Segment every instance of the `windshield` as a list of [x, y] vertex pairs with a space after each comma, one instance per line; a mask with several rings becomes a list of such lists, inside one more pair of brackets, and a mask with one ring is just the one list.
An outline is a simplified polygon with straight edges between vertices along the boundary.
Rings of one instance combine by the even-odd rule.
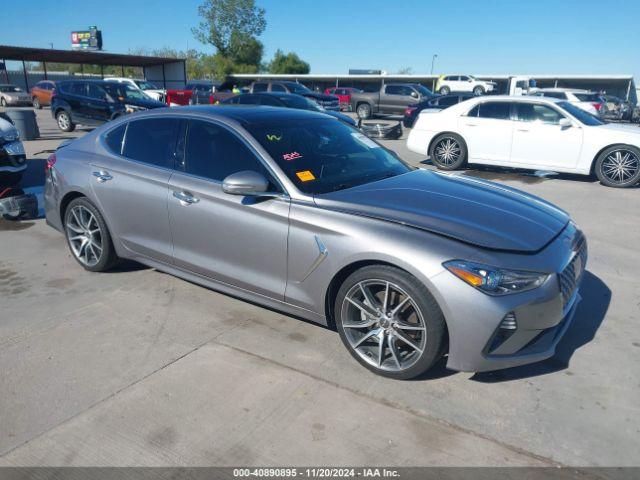
[[604, 125], [605, 123], [595, 116], [583, 110], [568, 102], [560, 102], [556, 104], [577, 119], [582, 123], [589, 126], [593, 126]]
[[354, 128], [332, 119], [310, 119], [301, 121], [280, 120], [270, 123], [251, 124], [245, 127], [267, 151], [291, 181], [303, 192], [309, 194], [321, 194], [352, 187], [405, 173], [413, 169], [392, 154]]
[[113, 97], [118, 99], [120, 101], [124, 101], [125, 99], [142, 100], [149, 100], [149, 97], [140, 90], [131, 86], [126, 84], [107, 83], [103, 85], [103, 86], [106, 91]]
[[413, 87], [423, 96], [432, 96], [435, 94], [425, 87], [421, 85], [418, 84]]
[[574, 93], [575, 97], [579, 100], [585, 102], [601, 102], [601, 98], [599, 94], [595, 93]]
[[289, 90], [293, 93], [301, 94], [306, 93], [310, 93], [311, 91], [305, 86], [301, 84], [291, 82], [293, 83], [287, 83], [287, 86]]
[[158, 88], [157, 86], [147, 81], [139, 80], [138, 81], [134, 81], [141, 90], [157, 90]]
[[22, 89], [16, 86], [12, 85], [1, 85], [0, 88], [0, 92], [8, 93], [9, 92], [18, 92], [22, 91]]

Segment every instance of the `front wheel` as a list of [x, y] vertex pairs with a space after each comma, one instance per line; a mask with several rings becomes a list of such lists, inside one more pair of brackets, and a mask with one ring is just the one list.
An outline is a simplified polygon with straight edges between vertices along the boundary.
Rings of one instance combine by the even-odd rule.
[[595, 166], [595, 172], [597, 177], [603, 185], [616, 188], [623, 188], [630, 187], [636, 184], [640, 181], [640, 151], [637, 147], [623, 145], [625, 146], [613, 146], [606, 149], [598, 156]]
[[442, 134], [435, 139], [432, 144], [429, 153], [432, 162], [438, 169], [450, 171], [462, 168], [466, 164], [467, 158], [467, 150], [466, 145], [462, 138], [455, 134]]
[[75, 125], [72, 121], [70, 115], [66, 111], [62, 110], [56, 114], [56, 118], [59, 129], [65, 132], [71, 132], [75, 130]]
[[357, 106], [356, 112], [359, 118], [365, 120], [370, 118], [372, 113], [371, 106], [367, 104], [364, 103]]
[[64, 219], [65, 233], [71, 253], [81, 266], [87, 270], [95, 272], [106, 271], [116, 264], [118, 260], [106, 223], [97, 208], [85, 197], [75, 198], [70, 202], [65, 212]]
[[33, 97], [32, 102], [33, 108], [38, 110], [43, 108], [42, 107], [42, 106], [38, 98], [39, 97]]
[[376, 374], [397, 379], [408, 379], [416, 377], [429, 369], [443, 356], [446, 344], [446, 328], [443, 314], [433, 297], [423, 284], [407, 272], [391, 266], [374, 265], [359, 269], [348, 277], [339, 290], [335, 303], [336, 325], [343, 343], [354, 358], [361, 364]]
[[483, 87], [481, 86], [477, 86], [473, 88], [473, 94], [476, 95], [483, 95], [485, 91]]

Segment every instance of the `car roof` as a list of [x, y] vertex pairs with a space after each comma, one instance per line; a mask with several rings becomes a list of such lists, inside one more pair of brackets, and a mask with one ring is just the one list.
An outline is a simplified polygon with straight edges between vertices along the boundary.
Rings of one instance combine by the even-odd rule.
[[598, 92], [593, 92], [589, 90], [583, 89], [567, 88], [555, 87], [553, 88], [542, 88], [538, 89], [538, 91], [549, 92], [558, 92], [579, 93], [596, 93]]
[[220, 104], [218, 105], [205, 105], [183, 106], [178, 108], [154, 109], [146, 111], [136, 115], [139, 119], [144, 116], [167, 115], [196, 114], [200, 116], [223, 117], [233, 120], [242, 125], [253, 125], [276, 120], [281, 121], [296, 121], [333, 118], [320, 112], [296, 109], [265, 106], [243, 105], [230, 105]]
[[494, 101], [492, 100], [505, 101], [518, 102], [531, 101], [553, 103], [558, 103], [563, 102], [563, 100], [552, 98], [533, 95], [488, 95], [482, 96], [475, 96], [478, 100], [485, 101]]

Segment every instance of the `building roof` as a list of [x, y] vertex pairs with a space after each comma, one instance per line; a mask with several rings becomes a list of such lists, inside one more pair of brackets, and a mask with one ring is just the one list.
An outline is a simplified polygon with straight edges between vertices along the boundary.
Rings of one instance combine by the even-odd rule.
[[178, 62], [182, 62], [185, 60], [180, 58], [158, 57], [124, 54], [119, 54], [100, 51], [64, 50], [0, 45], [0, 59], [7, 60], [27, 61], [34, 62], [49, 62], [96, 65], [114, 65], [146, 67]]

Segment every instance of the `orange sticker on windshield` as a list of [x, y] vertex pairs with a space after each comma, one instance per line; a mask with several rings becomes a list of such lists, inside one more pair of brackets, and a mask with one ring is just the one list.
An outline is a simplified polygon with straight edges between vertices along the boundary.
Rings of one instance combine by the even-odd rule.
[[314, 178], [316, 178], [311, 171], [307, 170], [304, 171], [296, 172], [296, 176], [303, 182], [311, 181], [316, 179]]

